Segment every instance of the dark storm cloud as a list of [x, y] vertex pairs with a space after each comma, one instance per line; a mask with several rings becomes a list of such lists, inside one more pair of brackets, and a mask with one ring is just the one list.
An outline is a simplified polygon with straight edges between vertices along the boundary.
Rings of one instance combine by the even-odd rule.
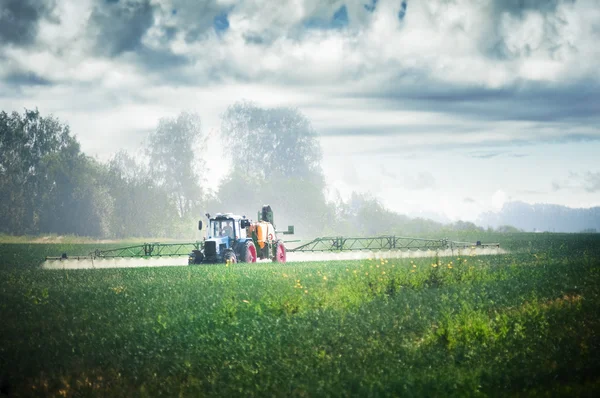
[[168, 73], [168, 79], [176, 83], [178, 81], [187, 81], [188, 79], [182, 74], [177, 74], [173, 73], [179, 68], [190, 64], [191, 60], [184, 56], [175, 54], [168, 50], [160, 51], [143, 46], [135, 54], [136, 60], [146, 69], [150, 71], [163, 72]]
[[463, 114], [474, 120], [495, 121], [568, 122], [576, 121], [585, 122], [600, 122], [600, 85], [596, 80], [581, 81], [570, 84], [559, 84], [535, 82], [522, 82], [508, 87], [497, 89], [482, 87], [467, 87], [424, 78], [417, 84], [391, 83], [385, 88], [366, 93], [348, 93], [347, 97], [362, 98], [369, 100], [381, 100], [383, 106], [389, 109], [416, 110], [423, 110], [454, 114]]
[[[179, 36], [189, 43], [206, 39], [208, 33], [215, 32], [222, 35], [229, 29], [228, 14], [233, 7], [218, 4], [216, 0], [203, 1], [187, 0], [175, 0], [167, 7], [167, 3], [153, 3], [149, 0], [126, 0], [116, 1], [97, 0], [89, 19], [89, 32], [95, 40], [97, 51], [107, 57], [126, 56], [127, 60], [150, 72], [161, 74], [164, 79], [174, 83], [198, 83], [198, 74], [189, 77], [182, 68], [191, 64], [195, 56], [176, 54], [172, 51], [171, 43]], [[153, 29], [151, 43], [144, 40], [150, 29]], [[205, 81], [213, 76], [203, 76], [200, 80]]]
[[326, 137], [357, 137], [361, 136], [382, 137], [390, 137], [405, 134], [412, 134], [416, 133], [423, 134], [434, 134], [442, 131], [448, 133], [481, 132], [480, 128], [469, 127], [446, 124], [402, 124], [400, 125], [391, 125], [385, 126], [377, 125], [369, 126], [349, 127], [345, 126], [341, 127], [328, 127], [319, 130], [318, 135]]
[[8, 85], [11, 86], [47, 86], [52, 85], [51, 81], [33, 72], [19, 71], [7, 74], [2, 80]]
[[20, 46], [28, 46], [35, 42], [38, 32], [38, 27], [40, 19], [51, 19], [51, 14], [55, 6], [54, 0], [0, 0], [0, 45], [4, 43]]
[[562, 3], [571, 4], [575, 2], [575, 0], [499, 0], [492, 3], [497, 13], [505, 12], [509, 12], [516, 15], [521, 15], [525, 12], [532, 10], [547, 12], [555, 12], [558, 5]]
[[102, 0], [97, 2], [89, 18], [89, 23], [92, 34], [95, 36], [97, 48], [103, 53], [108, 56], [117, 56], [128, 51], [134, 51], [141, 47], [141, 42], [144, 35], [154, 24], [154, 15], [155, 7], [151, 5], [149, 0], [140, 0], [106, 1]]
[[[459, 140], [455, 142], [445, 140], [442, 142], [431, 141], [424, 143], [413, 143], [406, 141], [381, 141], [381, 144], [373, 149], [367, 149], [361, 148], [354, 154], [364, 156], [395, 156], [399, 153], [409, 150], [426, 149], [427, 151], [472, 150], [474, 151], [489, 148], [492, 153], [494, 148], [508, 148], [533, 146], [543, 144], [560, 144], [578, 142], [596, 142], [600, 141], [600, 134], [596, 133], [582, 134], [566, 134], [559, 136], [544, 136], [544, 134], [530, 129], [527, 133], [528, 138], [519, 138], [499, 140], [495, 139], [488, 139], [484, 133], [481, 133], [476, 141], [470, 142]], [[516, 154], [511, 157], [525, 157], [525, 154]]]
[[[177, 26], [178, 31], [182, 34], [185, 40], [189, 43], [200, 41], [206, 38], [209, 33], [215, 32], [221, 35], [226, 33], [230, 28], [229, 14], [233, 10], [233, 6], [220, 4], [215, 0], [195, 1], [197, 0], [175, 0], [171, 11], [173, 23]], [[161, 10], [164, 12], [169, 10]]]

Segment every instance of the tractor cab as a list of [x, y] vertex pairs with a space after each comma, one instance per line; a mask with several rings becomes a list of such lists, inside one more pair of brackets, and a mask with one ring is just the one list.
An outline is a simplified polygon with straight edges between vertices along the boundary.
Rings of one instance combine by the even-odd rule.
[[[197, 264], [204, 262], [208, 263], [231, 262], [237, 262], [236, 252], [239, 252], [238, 246], [245, 244], [250, 238], [247, 237], [246, 229], [250, 224], [250, 220], [240, 216], [229, 213], [223, 214], [218, 212], [213, 218], [207, 213], [208, 222], [203, 253], [199, 251], [194, 251], [190, 256], [189, 262]], [[202, 228], [202, 221], [200, 221], [198, 226], [201, 231]]]
[[246, 233], [245, 229], [241, 229], [240, 224], [240, 219], [227, 216], [218, 216], [212, 219], [210, 218], [207, 233], [207, 239], [218, 238], [225, 238], [234, 239], [243, 237], [245, 238]]

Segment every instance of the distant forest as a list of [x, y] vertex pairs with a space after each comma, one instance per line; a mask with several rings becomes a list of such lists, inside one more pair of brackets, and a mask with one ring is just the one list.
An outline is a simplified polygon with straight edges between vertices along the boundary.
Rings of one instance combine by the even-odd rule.
[[66, 234], [102, 238], [153, 237], [184, 238], [200, 237], [195, 225], [207, 212], [232, 212], [254, 218], [263, 204], [270, 204], [275, 211], [275, 222], [278, 229], [285, 229], [288, 224], [294, 224], [299, 238], [326, 235], [430, 234], [447, 230], [484, 230], [472, 223], [462, 222], [447, 225], [424, 219], [414, 219], [386, 210], [376, 198], [356, 193], [347, 201], [327, 202], [325, 195], [325, 182], [321, 165], [322, 154], [316, 134], [308, 119], [294, 108], [261, 108], [250, 102], [238, 102], [228, 108], [222, 118], [220, 132], [231, 171], [218, 187], [206, 187], [206, 162], [202, 154], [207, 138], [198, 115], [184, 112], [173, 118], [162, 118], [147, 139], [147, 146], [142, 152], [134, 154], [123, 151], [116, 153], [106, 162], [101, 162], [83, 153], [79, 143], [67, 124], [52, 116], [44, 116], [37, 110], [25, 110], [23, 114], [0, 112], [0, 233], [15, 235]]

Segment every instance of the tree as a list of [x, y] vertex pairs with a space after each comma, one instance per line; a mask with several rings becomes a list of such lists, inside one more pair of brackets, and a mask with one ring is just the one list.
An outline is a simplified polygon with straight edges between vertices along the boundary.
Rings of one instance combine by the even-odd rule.
[[273, 175], [278, 177], [320, 180], [322, 176], [321, 163], [322, 155], [316, 134], [309, 120], [296, 109], [284, 108], [271, 108], [263, 109], [252, 103], [243, 101], [229, 107], [222, 119], [221, 132], [227, 145], [228, 150], [233, 156], [232, 164], [234, 168], [244, 170], [254, 178], [266, 179]]
[[523, 232], [523, 230], [517, 228], [511, 225], [501, 225], [496, 228], [496, 232], [503, 233], [514, 233]]
[[48, 155], [44, 160], [43, 165], [46, 183], [39, 194], [40, 198], [36, 208], [39, 214], [38, 232], [104, 237], [111, 236], [111, 223], [114, 201], [104, 183], [105, 166], [79, 152], [79, 145], [73, 144], [59, 152]]
[[174, 234], [173, 228], [174, 224], [173, 220], [177, 218], [177, 209], [172, 205], [167, 190], [157, 185], [148, 169], [138, 162], [125, 151], [119, 151], [107, 164], [108, 170], [104, 184], [108, 187], [109, 192], [114, 202], [114, 207], [112, 215], [112, 233], [115, 237], [170, 236]]
[[52, 117], [42, 117], [37, 109], [35, 111], [25, 110], [24, 114], [0, 112], [0, 232], [15, 234], [55, 233], [102, 237], [157, 236], [189, 236], [193, 231], [193, 224], [185, 224], [180, 217], [186, 217], [201, 200], [198, 174], [194, 171], [197, 155], [194, 147], [199, 134], [199, 120], [195, 115], [182, 114], [175, 120], [162, 120], [151, 139], [150, 157], [152, 167], [144, 167], [125, 152], [119, 153], [106, 165], [85, 155], [67, 125]]
[[257, 209], [261, 204], [270, 203], [276, 212], [276, 220], [283, 220], [295, 224], [298, 233], [314, 233], [322, 230], [323, 224], [329, 223], [331, 212], [327, 206], [324, 194], [325, 183], [321, 167], [322, 154], [316, 133], [309, 120], [296, 109], [284, 108], [260, 108], [256, 104], [243, 101], [230, 106], [222, 117], [221, 132], [227, 151], [231, 156], [232, 172], [220, 187], [219, 196], [222, 205], [245, 209], [246, 214], [251, 206]]
[[150, 135], [148, 152], [150, 163], [150, 171], [157, 184], [165, 188], [177, 207], [179, 216], [183, 219], [187, 218], [197, 211], [202, 199], [201, 176], [198, 170], [203, 168], [204, 162], [199, 154], [205, 140], [202, 135], [200, 119], [198, 115], [183, 112], [176, 118], [164, 118], [160, 120], [156, 131]]
[[40, 220], [44, 218], [44, 205], [49, 194], [56, 186], [57, 182], [50, 171], [53, 158], [62, 157], [64, 161], [71, 162], [69, 173], [75, 175], [79, 170], [76, 166], [81, 155], [79, 144], [70, 134], [69, 127], [53, 117], [42, 117], [37, 109], [33, 111], [25, 109], [24, 116], [14, 112], [10, 115], [5, 112], [0, 112], [0, 193], [0, 223], [2, 231], [16, 234], [35, 233], [40, 230]]

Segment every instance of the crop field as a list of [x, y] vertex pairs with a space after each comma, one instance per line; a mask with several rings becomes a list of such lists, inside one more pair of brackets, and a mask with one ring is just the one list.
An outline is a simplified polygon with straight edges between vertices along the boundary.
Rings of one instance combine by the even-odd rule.
[[392, 258], [274, 264], [270, 263], [109, 269], [45, 270], [38, 267], [46, 255], [89, 252], [98, 245], [0, 243], [0, 396], [241, 396], [362, 396], [596, 396], [600, 395], [600, 234], [498, 234], [485, 239], [502, 243], [505, 254], [478, 256], [466, 251], [446, 257]]

